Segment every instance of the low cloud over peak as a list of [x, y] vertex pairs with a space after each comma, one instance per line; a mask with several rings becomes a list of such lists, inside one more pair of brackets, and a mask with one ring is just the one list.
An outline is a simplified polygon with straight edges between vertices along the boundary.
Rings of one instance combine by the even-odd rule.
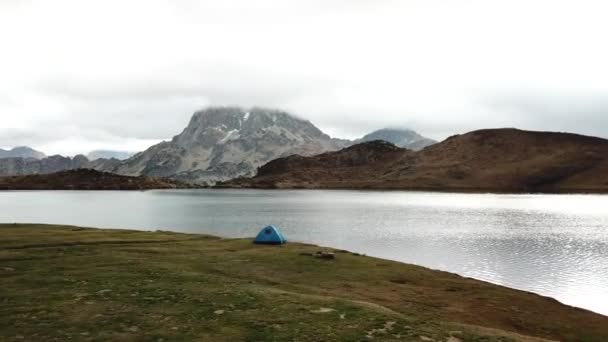
[[608, 5], [595, 1], [519, 1], [458, 0], [449, 2], [433, 0], [395, 1], [178, 1], [104, 1], [95, 4], [64, 0], [0, 2], [0, 38], [3, 42], [3, 53], [0, 57], [0, 114], [0, 146], [30, 145], [50, 153], [72, 154], [93, 149], [137, 150], [181, 132], [193, 112], [208, 105], [229, 105], [277, 107], [309, 120], [334, 137], [355, 138], [381, 127], [409, 127], [435, 139], [479, 128], [502, 127], [566, 131], [608, 137], [607, 104], [608, 86], [608, 49], [602, 42], [608, 26], [603, 17]]

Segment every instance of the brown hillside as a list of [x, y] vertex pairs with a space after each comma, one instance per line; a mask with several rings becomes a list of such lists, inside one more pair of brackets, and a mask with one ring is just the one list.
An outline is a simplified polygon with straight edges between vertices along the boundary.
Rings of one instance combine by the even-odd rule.
[[0, 190], [130, 190], [159, 189], [182, 188], [187, 186], [184, 184], [169, 180], [149, 177], [134, 177], [124, 176], [88, 169], [76, 169], [72, 170], [48, 174], [18, 176], [0, 177]]
[[260, 168], [257, 176], [249, 179], [238, 179], [219, 185], [227, 187], [292, 188], [338, 188], [448, 190], [470, 191], [545, 192], [608, 192], [608, 140], [598, 138], [566, 133], [535, 132], [512, 129], [488, 129], [451, 137], [442, 142], [417, 152], [399, 148], [384, 142], [363, 143], [343, 150], [310, 157], [293, 156], [272, 161]]

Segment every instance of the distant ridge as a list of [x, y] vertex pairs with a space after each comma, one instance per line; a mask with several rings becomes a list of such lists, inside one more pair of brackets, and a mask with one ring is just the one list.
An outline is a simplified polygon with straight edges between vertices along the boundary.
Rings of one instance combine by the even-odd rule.
[[76, 169], [41, 175], [32, 175], [5, 177], [0, 178], [0, 190], [134, 190], [157, 189], [168, 189], [188, 187], [190, 186], [170, 180], [146, 177], [131, 177], [112, 174], [89, 169]]
[[134, 152], [121, 151], [109, 150], [96, 150], [89, 152], [86, 156], [89, 160], [93, 161], [99, 159], [113, 159], [124, 160], [129, 158], [135, 154]]
[[83, 155], [77, 155], [72, 158], [59, 155], [55, 155], [41, 159], [25, 158], [8, 158], [0, 159], [0, 176], [14, 176], [40, 174], [46, 174], [69, 170], [84, 168], [102, 170], [111, 170], [121, 162], [116, 159], [99, 159], [91, 161]]
[[377, 140], [383, 140], [391, 143], [399, 147], [405, 148], [417, 151], [434, 144], [438, 141], [425, 137], [410, 129], [386, 128], [372, 132], [359, 139], [354, 141], [354, 144]]
[[278, 159], [261, 167], [256, 177], [237, 179], [218, 185], [222, 187], [292, 188], [402, 189], [425, 190], [463, 191], [536, 192], [608, 192], [608, 140], [599, 138], [566, 133], [536, 132], [513, 129], [486, 129], [455, 136], [416, 152], [394, 146], [389, 147], [376, 141], [359, 144], [346, 149], [310, 157], [291, 157]]
[[0, 159], [7, 158], [26, 158], [41, 159], [47, 157], [44, 153], [31, 148], [26, 146], [18, 146], [20, 147], [15, 147], [9, 150], [0, 149]]

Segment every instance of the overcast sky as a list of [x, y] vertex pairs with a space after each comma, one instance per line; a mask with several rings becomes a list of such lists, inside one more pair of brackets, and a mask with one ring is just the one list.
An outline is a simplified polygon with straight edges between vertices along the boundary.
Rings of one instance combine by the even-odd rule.
[[410, 127], [427, 136], [438, 139], [479, 128], [504, 127], [575, 132], [608, 137], [608, 86], [607, 1], [578, 0], [401, 0], [211, 1], [141, 0], [66, 1], [0, 0], [0, 148], [26, 144], [50, 153], [72, 154], [97, 149], [139, 150], [181, 132], [194, 110], [210, 105], [268, 106], [282, 108], [309, 120], [334, 137], [353, 138], [382, 127]]

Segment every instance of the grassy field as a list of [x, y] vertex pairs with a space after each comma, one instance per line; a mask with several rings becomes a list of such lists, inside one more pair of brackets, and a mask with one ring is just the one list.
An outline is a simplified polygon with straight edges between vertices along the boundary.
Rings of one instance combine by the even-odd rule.
[[0, 341], [36, 341], [63, 340], [118, 341], [368, 341], [506, 341], [521, 340], [608, 341], [608, 318], [561, 304], [552, 299], [420, 267], [338, 251], [334, 260], [315, 259], [311, 254], [327, 248], [292, 243], [282, 246], [261, 246], [242, 239], [223, 239], [207, 236], [160, 232], [91, 229], [63, 226], [0, 224]]

